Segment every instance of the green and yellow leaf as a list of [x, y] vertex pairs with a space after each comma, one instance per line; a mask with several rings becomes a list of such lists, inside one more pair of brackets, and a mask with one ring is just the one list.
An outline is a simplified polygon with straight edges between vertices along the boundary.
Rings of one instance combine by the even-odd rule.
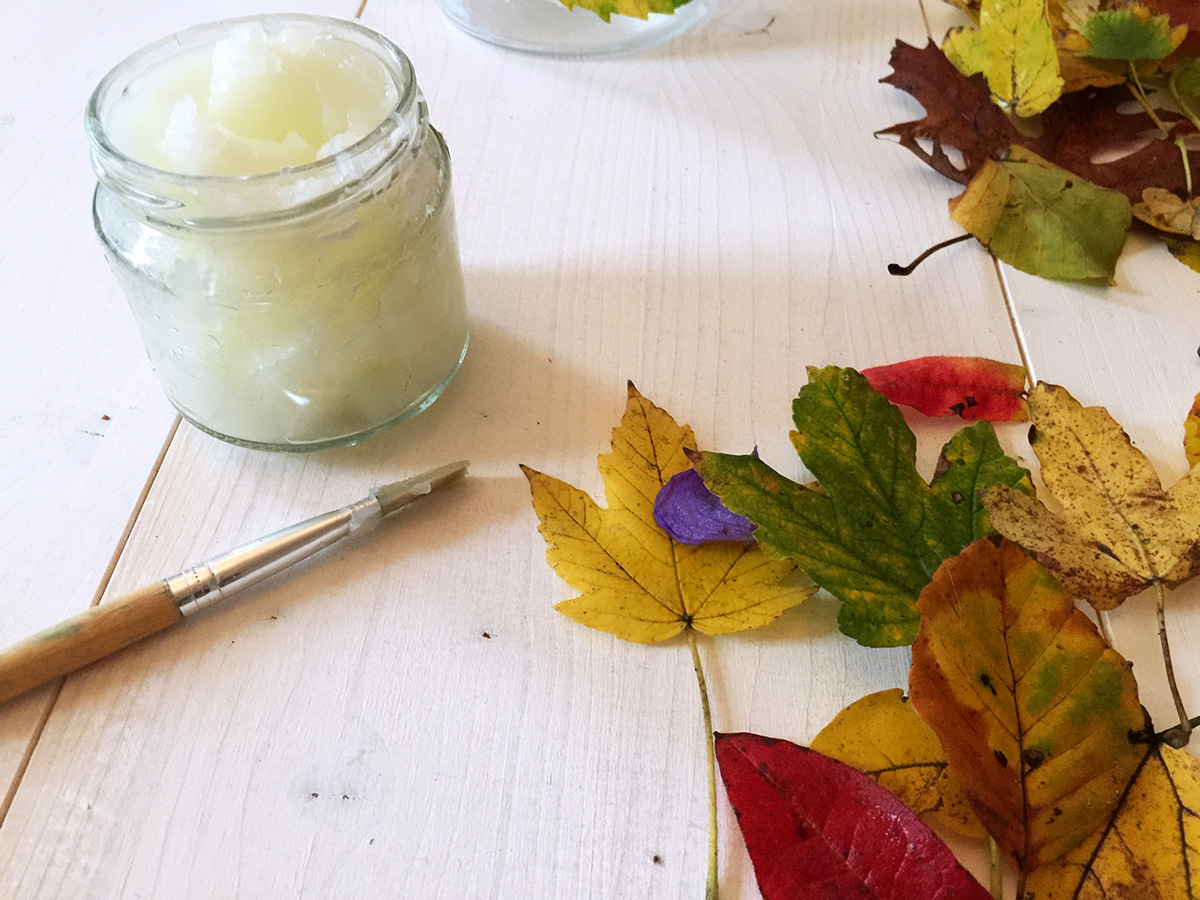
[[1175, 49], [1186, 34], [1187, 27], [1181, 25], [1174, 36], [1167, 16], [1154, 14], [1144, 6], [1135, 5], [1130, 7], [1097, 11], [1082, 24], [1079, 32], [1088, 43], [1081, 55], [1110, 60], [1134, 61], [1163, 59]]
[[950, 201], [951, 217], [1006, 263], [1028, 273], [1054, 279], [1087, 282], [1110, 282], [1132, 220], [1131, 205], [1124, 195], [1097, 186], [1050, 163], [1025, 148], [1014, 146], [1007, 161], [986, 161], [960, 196]]
[[529, 481], [534, 507], [540, 519], [539, 530], [549, 545], [546, 559], [559, 575], [582, 594], [555, 606], [558, 611], [581, 623], [631, 641], [654, 642], [668, 639], [691, 627], [707, 635], [724, 634], [767, 624], [813, 592], [811, 585], [781, 582], [796, 568], [793, 562], [768, 558], [761, 549], [738, 542], [713, 542], [695, 547], [675, 542], [654, 522], [654, 498], [669, 478], [690, 465], [683, 451], [695, 445], [691, 428], [678, 425], [667, 413], [640, 395], [631, 383], [626, 411], [620, 426], [613, 430], [612, 452], [600, 457], [599, 468], [605, 479], [608, 508], [601, 508], [585, 493], [560, 480], [521, 466]]
[[918, 815], [931, 819], [967, 837], [984, 837], [986, 833], [973, 812], [958, 780], [949, 769], [936, 734], [917, 715], [901, 690], [893, 689], [871, 694], [856, 701], [842, 711], [810, 743], [812, 749], [850, 765], [863, 772], [896, 796]]
[[920, 621], [914, 603], [936, 567], [992, 528], [976, 494], [994, 483], [1032, 491], [1027, 472], [1002, 452], [991, 424], [981, 421], [961, 430], [945, 446], [932, 483], [927, 484], [917, 472], [915, 462], [916, 441], [902, 414], [853, 369], [809, 368], [809, 381], [795, 401], [793, 442], [804, 463], [820, 483], [820, 490], [794, 483], [756, 458], [705, 452], [695, 465], [707, 484], [729, 508], [757, 523], [756, 539], [774, 555], [794, 560], [816, 583], [842, 601], [838, 616], [840, 630], [867, 646], [895, 646], [911, 643]]
[[914, 643], [909, 695], [915, 709], [937, 734], [950, 767], [960, 779], [978, 817], [993, 838], [1027, 872], [1074, 849], [1110, 817], [1145, 751], [1130, 738], [1145, 723], [1129, 664], [1107, 645], [1055, 578], [1014, 545], [995, 537], [979, 540], [942, 566], [920, 596], [921, 632]]

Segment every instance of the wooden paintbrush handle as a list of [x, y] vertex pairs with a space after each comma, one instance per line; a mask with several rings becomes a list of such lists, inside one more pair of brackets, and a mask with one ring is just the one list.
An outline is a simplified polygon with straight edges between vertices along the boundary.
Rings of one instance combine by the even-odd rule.
[[12, 646], [0, 654], [0, 704], [42, 683], [68, 673], [126, 647], [179, 621], [182, 615], [164, 580], [113, 600], [102, 603]]

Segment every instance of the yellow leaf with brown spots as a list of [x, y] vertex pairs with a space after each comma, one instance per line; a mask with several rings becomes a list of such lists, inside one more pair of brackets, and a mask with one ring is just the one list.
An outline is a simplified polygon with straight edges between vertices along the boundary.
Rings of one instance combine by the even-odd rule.
[[1194, 467], [1167, 492], [1150, 462], [1134, 445], [1103, 407], [1083, 407], [1062, 387], [1040, 382], [1029, 395], [1031, 445], [1040, 460], [1043, 481], [1062, 505], [1062, 513], [1051, 512], [1040, 501], [1002, 485], [989, 489], [982, 498], [995, 530], [1036, 554], [1040, 562], [1055, 573], [1073, 595], [1084, 599], [1100, 610], [1117, 607], [1128, 597], [1157, 582], [1171, 586], [1191, 578], [1200, 567], [1200, 469]]
[[1068, 854], [1032, 873], [1026, 885], [1025, 900], [1191, 900], [1200, 896], [1200, 763], [1185, 751], [1159, 744], [1146, 747], [1141, 761], [1112, 816], [1094, 834]]
[[968, 837], [985, 837], [986, 833], [973, 812], [956, 776], [950, 771], [936, 734], [916, 713], [899, 688], [866, 695], [843, 710], [811, 741], [810, 748], [854, 767], [894, 794], [913, 811]]
[[558, 611], [580, 623], [637, 643], [667, 640], [690, 627], [709, 635], [730, 633], [767, 624], [816, 590], [809, 583], [783, 582], [796, 569], [793, 562], [768, 558], [760, 548], [737, 541], [716, 541], [692, 547], [672, 540], [654, 521], [654, 499], [668, 479], [690, 466], [683, 449], [694, 449], [694, 434], [644, 397], [630, 383], [626, 411], [620, 426], [612, 431], [612, 452], [599, 458], [599, 468], [604, 477], [608, 507], [602, 509], [587, 494], [562, 481], [524, 466], [543, 537], [548, 542], [547, 561], [581, 595], [555, 605]]

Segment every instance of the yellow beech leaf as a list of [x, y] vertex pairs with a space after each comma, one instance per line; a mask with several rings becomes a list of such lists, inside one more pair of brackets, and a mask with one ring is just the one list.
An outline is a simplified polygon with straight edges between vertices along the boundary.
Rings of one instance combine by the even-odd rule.
[[1155, 583], [1175, 586], [1200, 571], [1200, 468], [1193, 468], [1168, 491], [1164, 490], [1151, 462], [1131, 444], [1129, 437], [1102, 407], [1082, 407], [1062, 386], [1038, 383], [1028, 398], [1031, 422], [1030, 443], [1040, 461], [1043, 481], [1062, 505], [1062, 513], [1053, 513], [1038, 500], [1000, 485], [990, 489], [982, 497], [994, 529], [1037, 555], [1042, 564], [1053, 571], [1074, 596], [1084, 598], [1097, 609], [1113, 609], [1130, 596]]
[[1188, 752], [1157, 744], [1148, 749], [1111, 818], [1072, 852], [1030, 874], [1026, 887], [1024, 900], [1189, 900], [1200, 896], [1200, 763]]
[[811, 742], [810, 748], [854, 767], [894, 794], [914, 812], [968, 837], [985, 837], [986, 833], [975, 816], [957, 779], [950, 771], [936, 734], [917, 715], [900, 689], [891, 689], [868, 695], [856, 701], [838, 714]]
[[1063, 82], [1059, 74], [1058, 55], [1051, 30], [1046, 18], [1044, 0], [981, 0], [978, 32], [967, 30], [951, 31], [943, 45], [944, 54], [965, 75], [981, 73], [986, 77], [994, 103], [1021, 117], [1033, 116], [1046, 110], [1062, 94]]
[[983, 826], [1025, 873], [1074, 849], [1109, 818], [1145, 751], [1131, 737], [1146, 725], [1128, 662], [1111, 649], [1053, 576], [1018, 547], [994, 535], [977, 541], [941, 565], [917, 601], [922, 626], [913, 647], [909, 694], [914, 708], [937, 734], [951, 769], [957, 774]]
[[562, 481], [522, 466], [530, 484], [534, 507], [540, 519], [539, 530], [548, 543], [547, 560], [558, 574], [582, 594], [555, 606], [558, 611], [580, 623], [637, 643], [667, 640], [689, 627], [710, 635], [730, 633], [767, 624], [816, 590], [807, 584], [779, 583], [796, 569], [791, 561], [770, 559], [759, 547], [728, 540], [691, 546], [673, 541], [655, 522], [653, 511], [656, 495], [670, 477], [690, 466], [683, 449], [695, 449], [694, 433], [645, 398], [630, 383], [627, 408], [620, 426], [612, 431], [612, 453], [599, 457], [599, 468], [605, 480], [608, 508], [601, 508], [587, 494]]
[[1200, 393], [1198, 393], [1189, 412], [1185, 421], [1184, 449], [1190, 466], [1194, 467], [1200, 460]]

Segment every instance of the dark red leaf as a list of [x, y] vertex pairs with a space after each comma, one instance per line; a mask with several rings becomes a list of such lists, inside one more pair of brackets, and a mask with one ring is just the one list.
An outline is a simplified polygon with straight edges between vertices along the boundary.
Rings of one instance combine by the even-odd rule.
[[877, 898], [881, 900], [991, 900], [987, 891], [959, 864], [944, 843], [890, 792], [850, 766], [789, 742], [745, 733], [716, 735], [716, 752], [726, 791], [738, 817], [764, 900], [836, 900], [840, 898]]
[[894, 403], [912, 407], [927, 415], [940, 417], [956, 415], [966, 420], [1019, 421], [1027, 419], [1027, 407], [1024, 397], [1026, 374], [1024, 367], [979, 357], [932, 356], [866, 369], [861, 372], [874, 389]]
[[[937, 171], [961, 183], [968, 182], [985, 160], [1016, 144], [1026, 147], [1049, 161], [1096, 184], [1125, 194], [1133, 202], [1140, 201], [1145, 187], [1184, 192], [1187, 178], [1181, 153], [1174, 143], [1174, 135], [1192, 129], [1185, 123], [1177, 124], [1170, 139], [1164, 140], [1145, 112], [1124, 113], [1131, 104], [1131, 95], [1124, 85], [1105, 89], [1089, 89], [1065, 95], [1040, 117], [1041, 134], [1034, 138], [1019, 132], [990, 100], [989, 89], [982, 75], [962, 76], [932, 41], [920, 49], [897, 41], [891, 56], [892, 74], [882, 80], [913, 95], [927, 111], [923, 119], [896, 125], [878, 133], [897, 136], [900, 143]], [[963, 168], [955, 167], [945, 152], [946, 147], [957, 149], [963, 156]], [[1192, 170], [1200, 169], [1200, 152], [1188, 151]], [[1168, 123], [1178, 123], [1179, 116], [1162, 110], [1159, 118]]]

